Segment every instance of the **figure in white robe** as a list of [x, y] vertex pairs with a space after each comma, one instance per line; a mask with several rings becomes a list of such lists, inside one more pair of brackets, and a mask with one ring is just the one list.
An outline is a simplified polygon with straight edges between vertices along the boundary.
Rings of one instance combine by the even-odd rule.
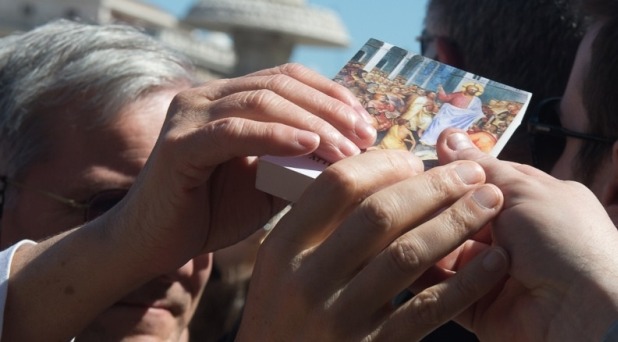
[[438, 89], [438, 99], [443, 102], [438, 112], [429, 126], [422, 135], [420, 140], [422, 144], [434, 146], [441, 132], [449, 127], [458, 128], [465, 130], [473, 124], [477, 120], [484, 116], [482, 109], [482, 103], [478, 96], [482, 91], [480, 85], [474, 84], [469, 84], [464, 87], [464, 91], [446, 94], [440, 85]]

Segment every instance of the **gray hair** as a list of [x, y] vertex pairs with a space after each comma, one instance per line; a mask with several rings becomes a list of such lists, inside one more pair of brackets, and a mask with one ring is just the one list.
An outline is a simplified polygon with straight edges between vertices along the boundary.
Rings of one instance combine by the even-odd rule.
[[192, 64], [183, 56], [167, 48], [152, 38], [134, 28], [122, 25], [89, 25], [63, 20], [58, 20], [25, 33], [16, 34], [0, 39], [0, 175], [14, 175], [44, 156], [47, 145], [44, 127], [46, 120], [61, 118], [70, 122], [79, 116], [86, 116], [93, 127], [109, 122], [126, 105], [155, 91], [195, 84]]

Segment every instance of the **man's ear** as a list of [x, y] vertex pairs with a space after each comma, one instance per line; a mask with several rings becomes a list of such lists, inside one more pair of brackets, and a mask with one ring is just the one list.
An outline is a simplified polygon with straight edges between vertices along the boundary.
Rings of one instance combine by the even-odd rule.
[[460, 69], [465, 69], [464, 60], [463, 55], [458, 46], [447, 38], [443, 37], [436, 37], [435, 41], [437, 60], [441, 62]]

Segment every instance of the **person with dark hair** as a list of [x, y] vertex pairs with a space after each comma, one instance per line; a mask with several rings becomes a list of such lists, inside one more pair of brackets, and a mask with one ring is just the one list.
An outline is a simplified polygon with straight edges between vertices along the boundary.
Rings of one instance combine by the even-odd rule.
[[[534, 108], [542, 99], [561, 95], [567, 82], [576, 51], [585, 29], [584, 18], [577, 9], [577, 2], [569, 0], [548, 1], [540, 0], [521, 0], [503, 1], [481, 0], [456, 1], [451, 0], [428, 0], [423, 33], [418, 39], [421, 45], [421, 52], [426, 56], [461, 69], [501, 83], [531, 92], [532, 96], [529, 108]], [[528, 137], [526, 133], [526, 115], [522, 125], [518, 128], [500, 154], [499, 158], [530, 164], [531, 160]]]
[[[485, 171], [489, 183], [498, 186], [504, 195], [504, 208], [489, 227], [491, 235], [481, 236], [468, 243], [467, 248], [482, 248], [488, 244], [504, 248], [511, 257], [509, 272], [503, 283], [475, 304], [474, 316], [465, 315], [458, 317], [457, 321], [472, 332], [482, 341], [616, 341], [618, 337], [618, 260], [615, 256], [615, 249], [618, 244], [618, 231], [607, 212], [589, 189], [577, 182], [560, 180], [530, 166], [498, 160], [478, 150], [463, 131], [448, 129], [442, 135], [436, 147], [442, 163], [466, 160], [477, 162]], [[450, 262], [454, 270], [467, 264], [454, 254]]]
[[[616, 142], [618, 135], [618, 105], [612, 96], [618, 92], [618, 88], [615, 81], [618, 76], [618, 66], [614, 61], [618, 48], [616, 41], [618, 37], [618, 4], [612, 1], [591, 0], [586, 2], [585, 8], [595, 20], [582, 43], [563, 97], [548, 100], [539, 113], [539, 120], [555, 119], [552, 123], [556, 123], [569, 131], [565, 134], [559, 134], [557, 143], [548, 142], [548, 146], [556, 146], [556, 149], [542, 152], [538, 159], [547, 159], [553, 173], [562, 178], [580, 181], [592, 189], [603, 200], [610, 201], [613, 184], [611, 180], [616, 172], [615, 168]], [[580, 132], [579, 136], [568, 132]], [[548, 158], [548, 154], [553, 154], [553, 158]], [[540, 136], [548, 140], [547, 136]], [[551, 114], [555, 116], [546, 117]]]
[[[495, 81], [531, 92], [532, 96], [529, 108], [534, 108], [541, 99], [559, 95], [563, 92], [577, 48], [584, 31], [584, 18], [576, 10], [576, 5], [571, 1], [518, 0], [510, 1], [476, 0], [465, 1], [445, 0], [428, 0], [423, 33], [416, 39], [420, 42], [421, 53], [425, 56]], [[526, 128], [527, 114], [499, 155], [501, 159], [531, 164], [532, 160], [530, 149], [530, 139]], [[454, 323], [428, 337], [426, 341], [439, 341], [450, 339], [477, 341], [474, 336], [459, 328]], [[489, 133], [481, 133], [486, 140], [492, 137]]]
[[526, 165], [498, 161], [477, 151], [463, 132], [446, 131], [442, 138], [438, 151], [444, 163], [456, 160], [475, 160], [485, 169], [489, 182], [498, 186], [505, 195], [505, 205], [497, 220], [492, 223], [492, 243], [506, 249], [513, 259], [505, 284], [482, 300], [474, 320], [460, 321], [482, 340], [566, 341], [573, 340], [618, 341], [618, 260], [615, 256], [615, 249], [618, 244], [618, 212], [616, 208], [618, 167], [616, 163], [618, 131], [617, 105], [611, 98], [618, 90], [615, 83], [618, 73], [615, 57], [618, 52], [618, 2], [611, 0], [584, 0], [582, 13], [589, 17], [590, 24], [580, 45], [563, 96], [543, 100], [531, 115], [528, 124], [533, 135], [532, 153], [534, 165], [552, 173], [556, 178]]

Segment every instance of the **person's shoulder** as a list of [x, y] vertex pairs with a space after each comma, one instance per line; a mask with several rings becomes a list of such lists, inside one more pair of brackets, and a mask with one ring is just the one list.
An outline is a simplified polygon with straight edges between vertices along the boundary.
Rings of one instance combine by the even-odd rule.
[[3, 261], [6, 259], [10, 261], [17, 250], [18, 249], [22, 246], [28, 244], [35, 244], [37, 243], [31, 240], [25, 239], [24, 239], [2, 250], [0, 250], [0, 260]]

